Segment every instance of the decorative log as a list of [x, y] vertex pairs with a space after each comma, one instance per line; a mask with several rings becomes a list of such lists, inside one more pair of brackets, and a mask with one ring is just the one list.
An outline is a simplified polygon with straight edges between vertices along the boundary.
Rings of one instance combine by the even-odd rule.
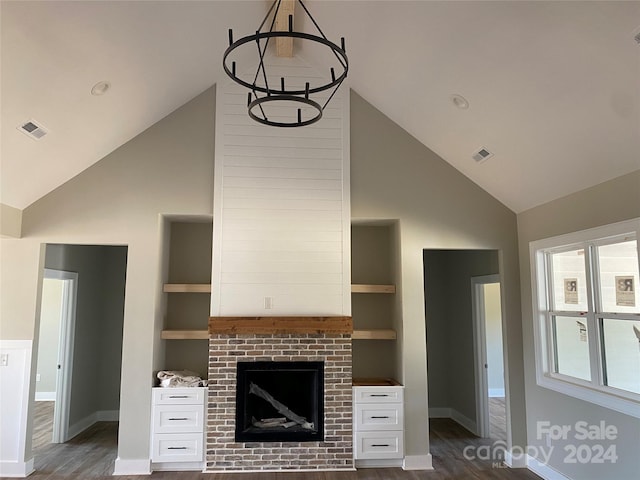
[[250, 383], [249, 393], [257, 396], [265, 400], [273, 406], [278, 412], [297, 424], [308, 430], [315, 430], [314, 422], [309, 422], [304, 418], [291, 411], [290, 409], [280, 402], [267, 392], [254, 383]]

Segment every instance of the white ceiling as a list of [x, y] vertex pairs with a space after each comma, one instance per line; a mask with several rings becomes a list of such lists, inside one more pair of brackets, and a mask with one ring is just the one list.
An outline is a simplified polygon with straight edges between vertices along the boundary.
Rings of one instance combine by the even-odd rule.
[[[331, 40], [346, 36], [351, 87], [402, 127], [514, 211], [518, 212], [640, 168], [640, 46], [633, 39], [640, 30], [640, 1], [605, 2], [363, 1], [308, 1], [311, 12]], [[236, 37], [255, 31], [270, 2], [262, 1], [145, 1], [141, 2], [59, 1], [34, 2], [1, 0], [1, 125], [0, 202], [22, 209], [82, 171], [214, 83], [226, 80], [220, 62], [228, 41], [227, 28], [233, 27]], [[51, 133], [36, 142], [15, 128], [31, 118], [41, 122]], [[91, 86], [102, 80], [111, 81], [112, 89], [101, 98], [90, 95]], [[471, 102], [468, 110], [455, 109], [449, 97], [458, 92]], [[470, 157], [481, 146], [496, 154], [478, 165]]]

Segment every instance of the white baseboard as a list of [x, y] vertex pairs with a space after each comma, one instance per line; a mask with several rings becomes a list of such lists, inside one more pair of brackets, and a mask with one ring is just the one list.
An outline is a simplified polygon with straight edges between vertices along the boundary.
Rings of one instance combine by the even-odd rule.
[[205, 462], [161, 462], [155, 463], [151, 462], [151, 471], [198, 471], [202, 472], [206, 467]]
[[405, 456], [402, 466], [403, 470], [433, 470], [432, 458], [432, 454], [426, 454], [422, 455], [409, 455]]
[[505, 397], [505, 389], [503, 388], [489, 388], [488, 391], [488, 396], [491, 397]]
[[451, 418], [451, 408], [439, 407], [433, 407], [429, 408], [429, 418]]
[[97, 411], [91, 414], [70, 426], [68, 432], [68, 440], [76, 436], [96, 423], [100, 421], [118, 421], [119, 417], [119, 410], [111, 410], [109, 411]]
[[55, 401], [56, 399], [56, 392], [36, 392], [35, 395], [35, 401]]
[[150, 459], [122, 459], [118, 456], [115, 461], [114, 471], [113, 476], [127, 475], [151, 475], [151, 464]]
[[546, 464], [539, 462], [536, 458], [526, 455], [526, 465], [528, 469], [544, 479], [545, 480], [571, 480], [570, 478], [564, 475]]
[[104, 411], [100, 411], [96, 412], [97, 416], [97, 421], [119, 421], [119, 410], [102, 410]]
[[505, 455], [504, 462], [509, 468], [527, 468], [527, 456], [520, 454], [514, 457], [510, 451], [505, 451]]
[[475, 434], [479, 433], [478, 432], [477, 426], [476, 422], [470, 419], [461, 413], [456, 410], [452, 408], [451, 411], [451, 418], [466, 429]]
[[463, 427], [476, 435], [478, 433], [477, 426], [476, 422], [470, 419], [453, 408], [441, 407], [434, 407], [429, 409], [429, 418], [450, 418]]
[[381, 468], [398, 467], [402, 467], [403, 463], [403, 459], [376, 459], [378, 460], [370, 459], [363, 459], [359, 460], [354, 460], [355, 468]]
[[29, 461], [25, 462], [20, 462], [0, 461], [0, 477], [22, 478], [27, 476], [34, 472], [34, 460], [32, 457]]

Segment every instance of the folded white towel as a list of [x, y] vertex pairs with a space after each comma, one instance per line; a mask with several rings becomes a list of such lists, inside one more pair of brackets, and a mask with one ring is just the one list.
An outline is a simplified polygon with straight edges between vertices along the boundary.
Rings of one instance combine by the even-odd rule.
[[160, 371], [157, 373], [157, 377], [160, 381], [160, 387], [193, 387], [206, 386], [206, 382], [195, 372], [185, 370], [183, 371]]

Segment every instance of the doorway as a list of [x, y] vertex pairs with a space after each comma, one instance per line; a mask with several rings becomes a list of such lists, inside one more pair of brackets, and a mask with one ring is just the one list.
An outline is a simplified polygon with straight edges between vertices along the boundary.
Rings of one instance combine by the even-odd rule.
[[[496, 250], [463, 250], [425, 249], [423, 253], [424, 269], [425, 307], [429, 404], [429, 417], [447, 419], [458, 424], [468, 431], [471, 439], [475, 435], [489, 438], [491, 426], [485, 426], [485, 409], [490, 405], [488, 379], [483, 383], [483, 375], [479, 375], [479, 367], [496, 363], [479, 360], [480, 345], [478, 339], [480, 334], [476, 330], [476, 299], [474, 283], [481, 279], [480, 284], [495, 283], [498, 287], [487, 287], [487, 293], [499, 293], [500, 271], [500, 252]], [[504, 412], [507, 407], [509, 398], [501, 393], [503, 388], [508, 393], [508, 386], [496, 385], [492, 384], [492, 403], [496, 404], [500, 413], [500, 403]], [[488, 349], [483, 332], [482, 350], [486, 352], [502, 357], [492, 346], [496, 344], [504, 345], [502, 338], [496, 340], [492, 337], [492, 345]], [[502, 301], [493, 298], [486, 301], [499, 315], [498, 323], [502, 325]], [[502, 415], [504, 426], [504, 437], [508, 437], [510, 427], [507, 415]], [[496, 373], [496, 377], [509, 378], [506, 371], [507, 365], [501, 362], [505, 371]], [[478, 391], [487, 392], [480, 397]]]
[[[33, 450], [36, 470], [63, 467], [59, 448], [73, 457], [75, 445], [82, 444], [89, 447], [95, 436], [84, 433], [97, 429], [116, 432], [119, 416], [122, 345], [127, 258], [127, 246], [47, 244], [45, 250], [42, 292], [41, 314], [38, 323], [37, 369], [34, 373], [36, 382], [36, 404], [34, 410]], [[111, 458], [111, 453], [102, 453], [101, 458]], [[114, 444], [113, 459], [118, 447]], [[47, 423], [51, 426], [47, 433]]]
[[36, 382], [36, 413], [38, 430], [34, 432], [34, 446], [40, 446], [49, 443], [64, 443], [68, 438], [68, 423], [70, 400], [70, 391], [72, 371], [73, 347], [75, 328], [75, 313], [77, 298], [78, 273], [45, 268], [42, 289]]
[[496, 440], [507, 441], [506, 408], [506, 396], [504, 366], [502, 317], [500, 279], [498, 274], [472, 277], [473, 318], [475, 345], [476, 385], [476, 406], [478, 422], [478, 435], [484, 438], [489, 438]]

